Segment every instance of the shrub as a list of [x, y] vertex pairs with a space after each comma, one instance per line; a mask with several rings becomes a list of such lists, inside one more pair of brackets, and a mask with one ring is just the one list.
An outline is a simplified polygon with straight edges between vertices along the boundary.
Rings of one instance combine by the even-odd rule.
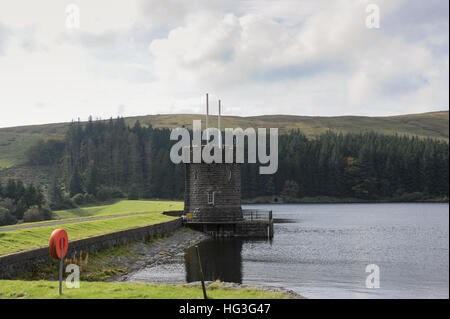
[[132, 186], [129, 191], [128, 196], [128, 200], [138, 200], [139, 198], [139, 194], [138, 190], [136, 186]]
[[284, 186], [281, 195], [285, 197], [297, 197], [299, 192], [299, 188], [298, 184], [294, 181], [290, 180], [286, 180], [284, 184]]
[[24, 214], [23, 218], [24, 222], [34, 222], [39, 221], [48, 220], [52, 218], [52, 211], [48, 205], [43, 206], [39, 208], [36, 204], [35, 206], [30, 207]]
[[4, 207], [0, 207], [0, 226], [7, 225], [15, 224], [17, 221], [15, 217], [5, 208]]
[[21, 197], [16, 206], [16, 211], [15, 209], [14, 214], [17, 220], [22, 220], [25, 212], [29, 207], [24, 197]]
[[51, 209], [48, 205], [45, 205], [39, 208], [41, 216], [42, 216], [44, 220], [48, 220], [52, 219], [52, 217], [53, 213]]
[[111, 187], [111, 197], [114, 198], [122, 198], [126, 197], [124, 193], [118, 188], [117, 187], [113, 187], [112, 189]]
[[112, 195], [113, 191], [111, 187], [108, 187], [103, 185], [101, 186], [100, 186], [97, 192], [97, 198], [102, 201], [105, 200], [112, 198]]
[[0, 201], [0, 207], [2, 207], [9, 211], [10, 212], [14, 212], [16, 209], [16, 205], [15, 205], [13, 200], [9, 198], [5, 198], [1, 200]]
[[77, 206], [68, 195], [64, 195], [61, 200], [62, 201], [56, 202], [52, 202], [50, 205], [51, 209], [54, 210], [58, 210], [71, 209], [77, 207]]
[[32, 206], [24, 213], [23, 218], [24, 222], [34, 222], [43, 220], [44, 218], [40, 211], [38, 206]]
[[411, 202], [423, 200], [425, 198], [426, 198], [425, 194], [424, 194], [420, 192], [415, 192], [413, 193], [404, 193], [401, 195], [393, 198], [393, 201], [407, 202]]
[[68, 209], [77, 207], [75, 203], [72, 200], [69, 195], [69, 194], [66, 193], [63, 198], [62, 207], [61, 209]]
[[86, 193], [85, 195], [84, 193], [84, 203], [95, 203], [96, 201], [96, 197], [94, 195]]
[[83, 194], [80, 193], [76, 194], [76, 195], [72, 197], [72, 201], [77, 205], [82, 205], [84, 203], [84, 199], [85, 199]]
[[26, 155], [28, 163], [32, 165], [52, 165], [58, 163], [62, 157], [64, 151], [65, 143], [64, 141], [56, 138], [46, 138], [33, 145], [26, 151]]
[[115, 187], [111, 187], [103, 185], [100, 185], [98, 189], [96, 198], [102, 201], [107, 200], [113, 198], [122, 198], [126, 197], [122, 191], [119, 188]]

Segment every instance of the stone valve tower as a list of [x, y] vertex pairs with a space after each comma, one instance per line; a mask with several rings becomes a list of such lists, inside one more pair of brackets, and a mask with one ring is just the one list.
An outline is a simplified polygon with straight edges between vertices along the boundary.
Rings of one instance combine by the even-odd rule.
[[236, 163], [192, 163], [186, 164], [185, 175], [185, 205], [184, 210], [186, 214], [192, 214], [191, 221], [202, 222], [231, 222], [243, 219], [241, 204], [241, 177], [240, 164]]
[[[185, 163], [185, 180], [184, 213], [187, 225], [193, 228], [210, 234], [216, 237], [273, 237], [273, 223], [271, 211], [267, 213], [265, 218], [247, 220], [245, 212], [241, 207], [241, 163], [236, 162], [236, 147], [232, 145], [222, 145], [222, 137], [220, 132], [221, 110], [221, 103], [219, 99], [218, 126], [219, 148], [222, 152], [222, 159], [225, 158], [226, 151], [232, 149], [233, 159], [225, 163], [207, 163], [202, 160], [197, 163]], [[191, 145], [189, 150], [191, 159], [194, 152], [201, 153], [205, 145]], [[206, 131], [209, 127], [209, 105], [208, 94], [206, 94]], [[260, 216], [264, 215], [260, 210], [259, 214], [255, 211], [249, 212], [251, 216]]]
[[[185, 203], [184, 210], [185, 214], [190, 214], [190, 221], [195, 222], [231, 222], [243, 220], [241, 205], [241, 164], [235, 162], [231, 163], [206, 163], [202, 161], [201, 163], [185, 163]], [[206, 98], [206, 130], [209, 126], [209, 102], [207, 93]], [[225, 149], [232, 146], [222, 146], [220, 135], [219, 142], [220, 148], [223, 153], [221, 158], [225, 158]], [[218, 129], [220, 133], [221, 103], [219, 99], [218, 125]], [[202, 149], [202, 146], [192, 146], [192, 148], [198, 147]]]

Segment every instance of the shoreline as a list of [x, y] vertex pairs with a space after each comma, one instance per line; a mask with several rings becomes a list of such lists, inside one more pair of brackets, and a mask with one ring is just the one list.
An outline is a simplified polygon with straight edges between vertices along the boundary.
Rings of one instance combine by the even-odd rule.
[[[83, 260], [86, 256], [67, 260], [67, 263], [80, 264], [81, 272], [81, 281], [89, 284], [102, 283], [120, 283], [134, 285], [139, 283], [160, 286], [170, 286], [189, 289], [191, 287], [199, 288], [201, 282], [172, 282], [164, 280], [156, 282], [141, 280], [129, 280], [134, 274], [146, 268], [151, 268], [171, 261], [175, 258], [184, 258], [185, 250], [211, 237], [206, 234], [186, 228], [180, 228], [166, 236], [154, 238], [144, 241], [138, 241], [102, 250], [89, 255], [89, 262], [86, 266]], [[279, 294], [290, 299], [304, 299], [305, 297], [291, 290], [282, 287], [233, 283], [217, 281], [204, 281], [208, 291], [214, 291], [230, 289], [235, 290], [247, 289], [261, 291], [262, 293]], [[12, 281], [32, 282], [45, 280], [51, 282], [58, 282], [56, 260], [48, 264], [39, 266], [34, 272], [28, 272], [16, 277]]]
[[[179, 229], [163, 240], [149, 244], [135, 243], [128, 248], [133, 251], [143, 249], [145, 253], [138, 262], [134, 263], [130, 261], [126, 270], [119, 274], [113, 276], [105, 281], [110, 282], [125, 282], [134, 283], [138, 282], [152, 284], [175, 284], [170, 282], [156, 282], [137, 280], [130, 280], [133, 275], [146, 268], [151, 268], [168, 262], [184, 253], [186, 249], [212, 237], [200, 232], [188, 229]], [[230, 282], [222, 282], [217, 280], [215, 281], [205, 281], [206, 287], [214, 288], [221, 287], [234, 289], [247, 288], [259, 290], [271, 293], [282, 293], [296, 299], [305, 299], [307, 298], [297, 293], [292, 290], [281, 287], [271, 286], [242, 284]], [[188, 283], [179, 283], [176, 285], [189, 286], [200, 286], [201, 282], [197, 281]]]
[[[218, 281], [205, 281], [206, 288], [211, 287], [221, 287], [234, 289], [247, 288], [254, 289], [266, 292], [273, 293], [282, 293], [288, 296], [293, 299], [308, 299], [292, 290], [286, 288], [275, 286], [253, 285], [233, 283], [234, 282], [224, 282]], [[190, 286], [200, 286], [202, 282], [197, 281], [195, 282], [187, 283], [183, 285]]]
[[130, 244], [127, 249], [140, 256], [136, 258], [125, 259], [123, 258], [118, 258], [123, 267], [124, 263], [125, 263], [126, 270], [116, 275], [105, 281], [124, 282], [128, 282], [131, 276], [142, 269], [152, 267], [165, 262], [169, 260], [173, 257], [182, 253], [184, 254], [185, 249], [195, 245], [206, 239], [210, 238], [209, 236], [203, 233], [192, 230], [188, 228], [181, 228], [161, 240], [149, 243], [138, 242]]
[[269, 204], [273, 205], [282, 204], [393, 204], [397, 203], [402, 204], [406, 204], [410, 203], [412, 204], [425, 203], [430, 204], [437, 203], [435, 204], [450, 203], [448, 198], [420, 199], [416, 200], [400, 200], [391, 199], [369, 200], [350, 198], [317, 197], [305, 198], [292, 198], [284, 199], [280, 201], [275, 201], [271, 199], [262, 197], [263, 198], [245, 199], [241, 200], [243, 205], [264, 204]]

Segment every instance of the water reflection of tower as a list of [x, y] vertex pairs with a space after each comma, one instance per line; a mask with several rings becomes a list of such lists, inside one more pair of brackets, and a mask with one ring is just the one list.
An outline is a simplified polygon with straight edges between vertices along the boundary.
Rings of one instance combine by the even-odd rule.
[[[210, 239], [199, 244], [200, 255], [205, 279], [209, 281], [219, 280], [225, 282], [229, 282], [242, 283], [242, 248], [243, 242], [239, 239]], [[195, 248], [191, 247], [186, 252], [185, 258], [186, 278], [186, 282], [194, 282], [200, 280], [198, 262]]]

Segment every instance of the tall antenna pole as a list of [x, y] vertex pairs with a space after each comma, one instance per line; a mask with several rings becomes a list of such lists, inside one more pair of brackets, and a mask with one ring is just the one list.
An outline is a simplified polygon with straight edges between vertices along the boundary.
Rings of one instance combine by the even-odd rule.
[[209, 111], [209, 102], [208, 93], [206, 93], [206, 130], [208, 129], [208, 125], [209, 125], [208, 121]]
[[222, 142], [221, 127], [221, 101], [219, 98], [218, 105], [218, 123], [219, 139], [219, 147], [221, 150], [222, 146]]

